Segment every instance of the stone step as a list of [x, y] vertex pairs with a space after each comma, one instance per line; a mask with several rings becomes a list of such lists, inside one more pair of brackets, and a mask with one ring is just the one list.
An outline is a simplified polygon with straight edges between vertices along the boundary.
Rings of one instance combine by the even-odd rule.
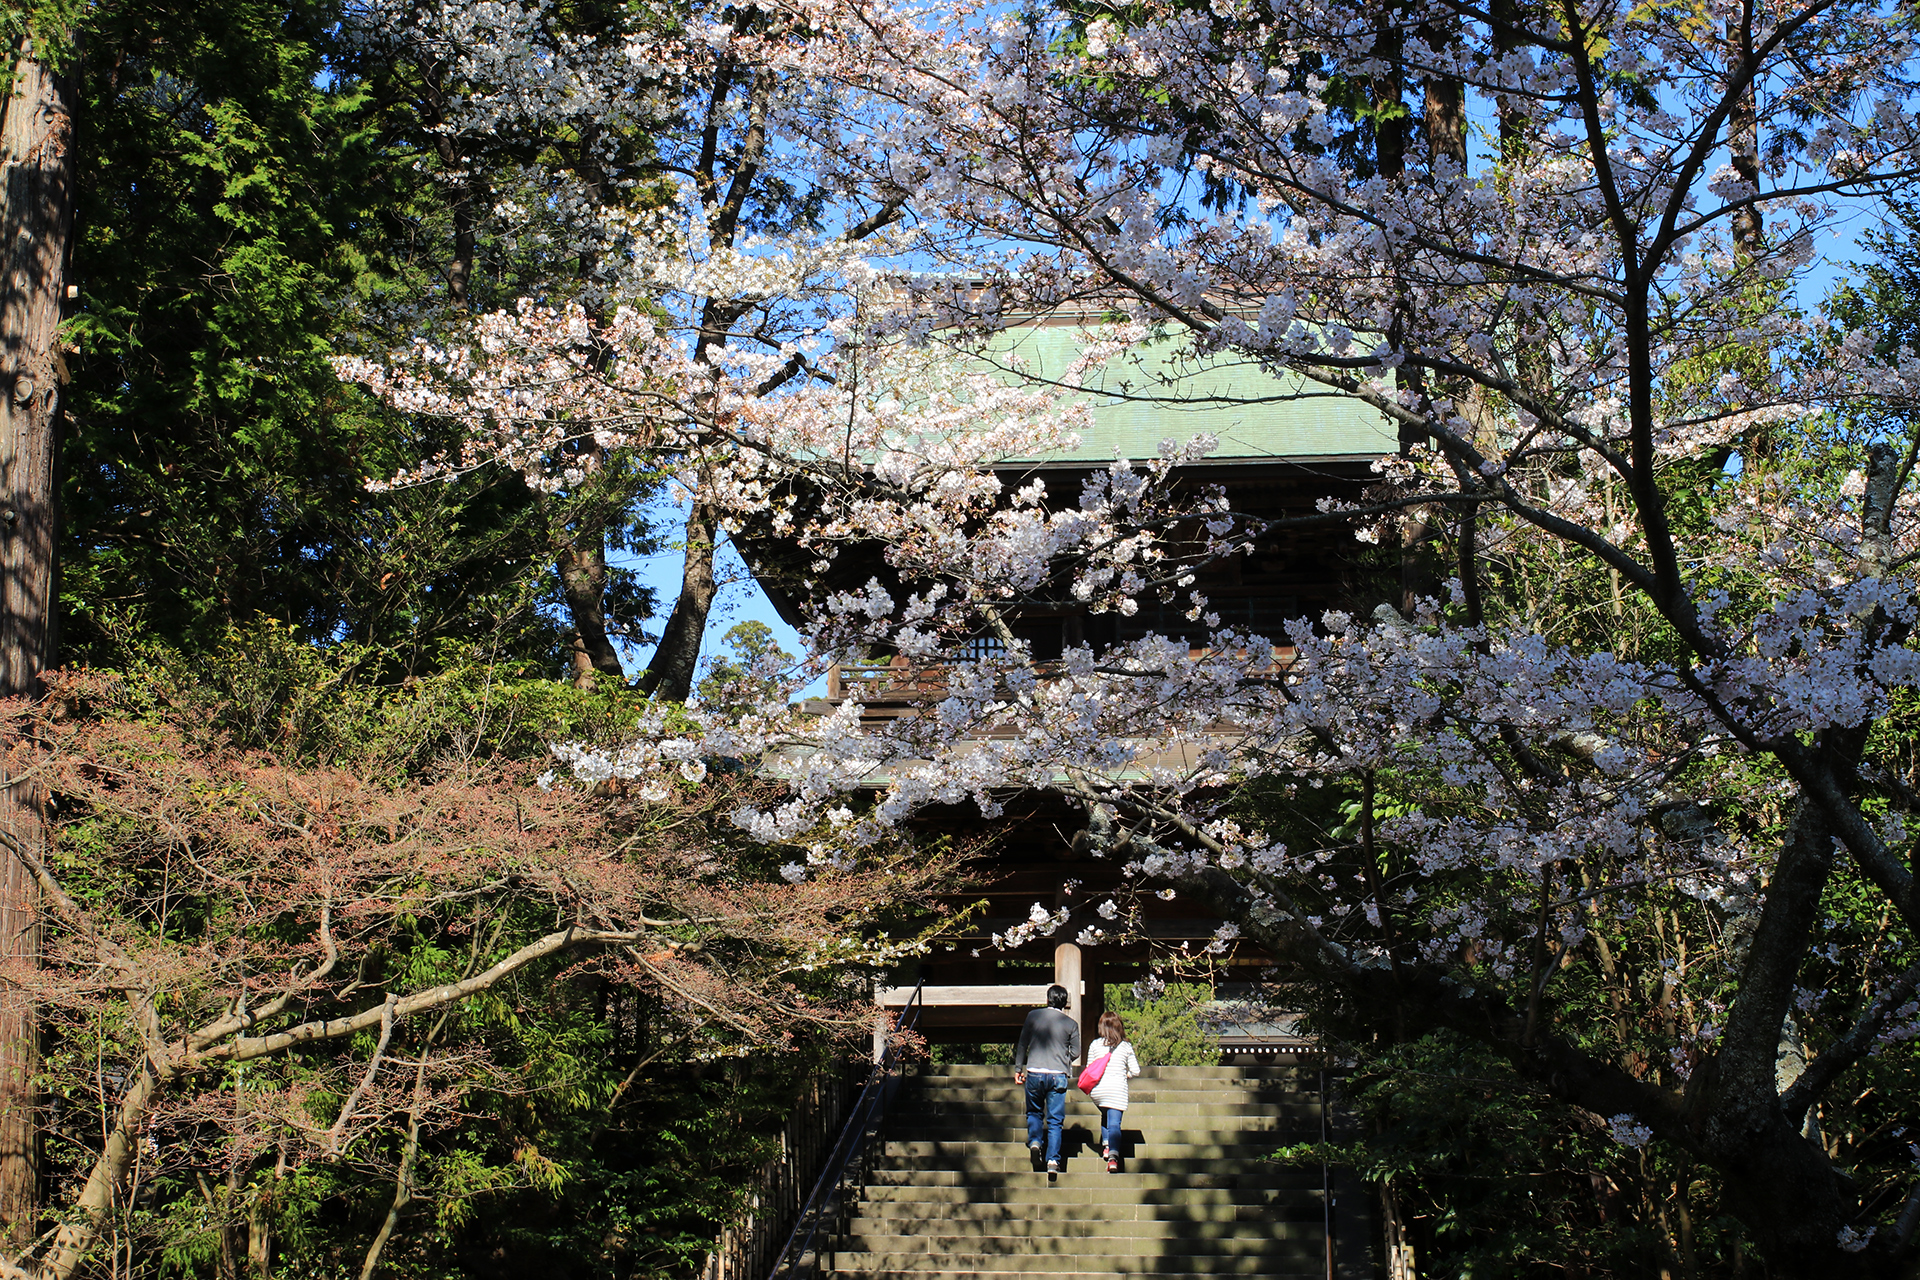
[[868, 1183], [862, 1193], [866, 1204], [906, 1204], [1115, 1205], [1155, 1207], [1183, 1210], [1205, 1206], [1282, 1206], [1291, 1214], [1293, 1206], [1319, 1195], [1319, 1183], [1290, 1186], [1192, 1186], [1185, 1181], [1141, 1175], [1130, 1176], [1150, 1183], [1145, 1187], [1121, 1178], [1066, 1174], [1055, 1180], [1013, 1185], [966, 1184]]
[[[1239, 1148], [1246, 1153], [1266, 1153], [1299, 1142], [1311, 1142], [1319, 1137], [1319, 1126], [1277, 1125], [1266, 1128], [1166, 1128], [1128, 1123], [1119, 1127], [1119, 1144], [1128, 1151], [1171, 1151], [1175, 1148]], [[927, 1149], [929, 1160], [946, 1151], [973, 1147], [985, 1152], [994, 1148], [1027, 1149], [1027, 1125], [1002, 1125], [991, 1128], [913, 1126], [909, 1128], [889, 1128], [886, 1139], [889, 1144], [917, 1144]], [[1100, 1145], [1100, 1127], [1089, 1117], [1069, 1117], [1059, 1134], [1063, 1143], [1090, 1146]]]
[[906, 1219], [856, 1219], [842, 1239], [846, 1249], [863, 1252], [884, 1252], [910, 1249], [916, 1241], [932, 1242], [927, 1247], [959, 1252], [1010, 1252], [1022, 1241], [1039, 1252], [1057, 1253], [1084, 1250], [1089, 1238], [1127, 1240], [1125, 1251], [1139, 1252], [1162, 1240], [1219, 1247], [1226, 1252], [1241, 1253], [1270, 1246], [1277, 1241], [1321, 1240], [1322, 1218], [1284, 1222], [1260, 1221], [1190, 1221], [1155, 1218], [1110, 1219], [1074, 1218], [1035, 1220], [1011, 1215], [996, 1220], [940, 1219], [917, 1222]]
[[1310, 1241], [1303, 1232], [1291, 1241], [1252, 1237], [1183, 1239], [1175, 1236], [1163, 1239], [957, 1236], [937, 1234], [844, 1237], [836, 1252], [842, 1254], [864, 1254], [870, 1257], [902, 1257], [921, 1253], [937, 1266], [968, 1258], [1019, 1256], [1039, 1271], [1046, 1262], [1069, 1261], [1076, 1270], [1086, 1266], [1089, 1257], [1127, 1257], [1145, 1261], [1167, 1256], [1210, 1256], [1224, 1261], [1269, 1260], [1291, 1261], [1320, 1245], [1322, 1237], [1316, 1231]]
[[[1122, 1116], [1121, 1129], [1146, 1134], [1187, 1134], [1192, 1141], [1236, 1141], [1240, 1135], [1251, 1135], [1250, 1141], [1279, 1141], [1270, 1136], [1281, 1133], [1307, 1133], [1318, 1135], [1321, 1128], [1318, 1117], [1295, 1117], [1273, 1114], [1220, 1117], [1164, 1115], [1150, 1109], [1130, 1109]], [[986, 1141], [1024, 1139], [1028, 1119], [1024, 1111], [1005, 1110], [970, 1122], [954, 1116], [895, 1116], [885, 1127], [886, 1136], [907, 1140]], [[1092, 1107], [1067, 1109], [1062, 1128], [1098, 1131], [1104, 1120]]]
[[[1293, 1143], [1316, 1139], [1322, 1131], [1318, 1124], [1282, 1123], [1278, 1118], [1253, 1118], [1254, 1122], [1212, 1125], [1192, 1117], [1177, 1117], [1170, 1123], [1156, 1122], [1151, 1116], [1142, 1116], [1137, 1122], [1130, 1117], [1123, 1119], [1119, 1129], [1126, 1140], [1174, 1145], [1214, 1145], [1255, 1146], [1268, 1150]], [[1025, 1146], [1029, 1136], [1025, 1117], [1002, 1117], [997, 1124], [914, 1123], [889, 1125], [884, 1131], [885, 1140], [894, 1142]], [[1078, 1136], [1089, 1141], [1098, 1137], [1105, 1129], [1098, 1116], [1069, 1113], [1060, 1129], [1064, 1137]]]
[[[1279, 1098], [1222, 1098], [1216, 1094], [1184, 1094], [1178, 1098], [1143, 1098], [1138, 1094], [1128, 1094], [1127, 1110], [1144, 1109], [1167, 1115], [1263, 1115], [1277, 1111], [1289, 1111], [1295, 1115], [1319, 1115], [1319, 1101], [1302, 1094], [1285, 1094]], [[934, 1096], [902, 1093], [889, 1108], [890, 1115], [1004, 1115], [1011, 1112], [1022, 1116], [1027, 1108], [1027, 1093], [1009, 1088], [1005, 1090], [982, 1090], [977, 1094]], [[1084, 1093], [1068, 1092], [1068, 1107], [1085, 1107], [1093, 1112], [1101, 1107]]]
[[[1263, 1096], [1317, 1093], [1320, 1087], [1319, 1079], [1250, 1078], [1180, 1079], [1156, 1074], [1150, 1070], [1129, 1078], [1129, 1089], [1143, 1089], [1169, 1093], [1204, 1093], [1241, 1092]], [[902, 1075], [902, 1087], [931, 1092], [963, 1092], [1000, 1087], [1023, 1088], [1009, 1068], [1001, 1068], [996, 1074], [971, 1076]], [[1075, 1064], [1073, 1075], [1074, 1080], [1085, 1063]]]
[[[1244, 1131], [1259, 1133], [1283, 1129], [1320, 1131], [1320, 1112], [1267, 1106], [1235, 1111], [1161, 1107], [1135, 1103], [1124, 1110], [1121, 1119], [1124, 1128], [1161, 1131], [1180, 1130], [1203, 1131], [1211, 1135]], [[1011, 1128], [1024, 1131], [1029, 1117], [1024, 1105], [986, 1105], [973, 1107], [896, 1111], [889, 1116], [884, 1130], [891, 1135], [917, 1130], [943, 1134], [948, 1133], [987, 1134]], [[1101, 1125], [1104, 1119], [1099, 1108], [1086, 1100], [1074, 1100], [1065, 1109], [1065, 1125]]]
[[[1195, 1223], [1302, 1221], [1321, 1222], [1325, 1214], [1319, 1185], [1274, 1193], [1256, 1203], [1198, 1203], [1184, 1196], [1180, 1203], [1168, 1203], [1165, 1191], [1099, 1204], [1060, 1200], [1057, 1193], [1043, 1193], [1024, 1201], [948, 1199], [932, 1200], [859, 1200], [850, 1205], [851, 1220], [906, 1221], [946, 1219], [986, 1224], [1007, 1220], [1064, 1222], [1096, 1219], [1115, 1223], [1162, 1220]], [[1256, 1198], [1243, 1194], [1242, 1201]]]
[[[1123, 1132], [1118, 1147], [1124, 1161], [1156, 1159], [1269, 1161], [1288, 1135], [1213, 1135], [1227, 1141], [1179, 1143], [1158, 1141], [1154, 1135]], [[1002, 1158], [1025, 1160], [1029, 1153], [1024, 1132], [987, 1143], [968, 1144], [948, 1139], [890, 1139], [874, 1153], [895, 1167], [905, 1162], [918, 1162], [930, 1169], [956, 1168], [959, 1161]], [[1061, 1134], [1061, 1158], [1096, 1160], [1104, 1155], [1098, 1130], [1070, 1126]], [[1304, 1142], [1308, 1135], [1295, 1135]]]
[[[1199, 1082], [1155, 1081], [1142, 1076], [1128, 1081], [1129, 1095], [1189, 1099], [1224, 1098], [1268, 1100], [1318, 1097], [1317, 1087], [1298, 1086], [1290, 1082]], [[937, 1081], [909, 1078], [901, 1082], [903, 1091], [925, 1096], [977, 1096], [991, 1092], [1023, 1094], [1026, 1086], [1009, 1077]], [[1077, 1083], [1070, 1081], [1070, 1087], [1077, 1090]]]
[[[1022, 1274], [1018, 1259], [995, 1260], [1005, 1264], [1000, 1270], [956, 1270], [947, 1268], [909, 1271], [868, 1271], [836, 1270], [831, 1274], [864, 1280], [1005, 1280], [1008, 1276]], [[1317, 1260], [1313, 1265], [1303, 1268], [1296, 1265], [1285, 1269], [1266, 1270], [1259, 1273], [1263, 1280], [1324, 1280], [1324, 1270]], [[1050, 1280], [1108, 1280], [1115, 1273], [1110, 1267], [1094, 1271], [1048, 1272]], [[1127, 1273], [1135, 1280], [1190, 1280], [1194, 1272], [1135, 1271]]]
[[1025, 1144], [1025, 1094], [1002, 1065], [945, 1065], [906, 1078], [864, 1189], [829, 1260], [837, 1275], [864, 1280], [1006, 1280], [1023, 1275], [1055, 1280], [1177, 1280], [1207, 1275], [1324, 1280], [1324, 1209], [1320, 1169], [1281, 1166], [1265, 1158], [1280, 1145], [1316, 1139], [1321, 1129], [1320, 1073], [1291, 1067], [1150, 1067], [1131, 1083], [1121, 1173], [1108, 1173], [1098, 1155], [1099, 1110], [1083, 1093], [1070, 1093], [1061, 1173], [1036, 1172]]
[[[1134, 1106], [1123, 1112], [1122, 1127], [1154, 1131], [1193, 1130], [1212, 1134], [1243, 1131], [1258, 1133], [1284, 1129], [1320, 1131], [1320, 1118], [1317, 1112], [1300, 1116], [1271, 1108], [1230, 1116], [1168, 1114], [1154, 1107]], [[885, 1126], [890, 1134], [922, 1129], [932, 1132], [979, 1132], [983, 1134], [1006, 1129], [1024, 1129], [1028, 1119], [1024, 1107], [981, 1108], [973, 1115], [894, 1113]], [[1074, 1103], [1067, 1107], [1064, 1121], [1070, 1125], [1100, 1124], [1103, 1118], [1092, 1104]]]
[[[1256, 1081], [1293, 1080], [1318, 1085], [1321, 1075], [1317, 1069], [1286, 1066], [1177, 1066], [1161, 1064], [1143, 1064], [1141, 1079], [1203, 1081]], [[918, 1080], [971, 1079], [1009, 1075], [1013, 1069], [1007, 1064], [943, 1064], [927, 1067], [911, 1074], [910, 1078]]]
[[[1173, 1131], [1143, 1132], [1137, 1128], [1120, 1128], [1119, 1149], [1123, 1155], [1160, 1155], [1181, 1159], [1262, 1159], [1286, 1146], [1287, 1135], [1280, 1132], [1246, 1134], [1188, 1129], [1180, 1133], [1188, 1142], [1173, 1140]], [[1027, 1154], [1027, 1130], [1021, 1127], [986, 1141], [948, 1136], [893, 1134], [878, 1147], [886, 1156], [925, 1160], [936, 1170], [948, 1159], [967, 1159], [976, 1155], [1021, 1155]], [[1076, 1144], [1098, 1149], [1100, 1134], [1097, 1129], [1071, 1123], [1060, 1131], [1062, 1146]]]
[[1320, 1169], [1280, 1165], [1269, 1161], [1247, 1162], [1240, 1167], [1224, 1168], [1214, 1161], [1176, 1162], [1126, 1161], [1120, 1174], [1109, 1173], [1099, 1158], [1074, 1159], [1065, 1158], [1057, 1175], [1034, 1170], [1028, 1158], [1012, 1160], [1005, 1169], [927, 1168], [909, 1165], [903, 1168], [877, 1168], [869, 1171], [868, 1186], [925, 1186], [1034, 1187], [1062, 1182], [1079, 1186], [1078, 1180], [1101, 1186], [1135, 1186], [1152, 1189], [1177, 1186], [1198, 1188], [1320, 1186]]
[[[1310, 1134], [1259, 1133], [1249, 1134], [1189, 1132], [1184, 1136], [1212, 1141], [1162, 1141], [1160, 1135], [1122, 1129], [1119, 1146], [1123, 1158], [1216, 1159], [1266, 1160], [1292, 1140], [1306, 1142]], [[1026, 1133], [1022, 1132], [1004, 1134], [995, 1140], [975, 1143], [953, 1136], [890, 1137], [874, 1151], [892, 1161], [907, 1160], [922, 1161], [930, 1169], [948, 1168], [955, 1161], [979, 1157], [1016, 1157], [1024, 1159], [1028, 1153]], [[1061, 1135], [1061, 1151], [1066, 1158], [1098, 1158], [1103, 1151], [1099, 1130], [1093, 1127], [1068, 1125]]]
[[994, 1272], [1020, 1274], [1080, 1273], [1096, 1265], [1104, 1275], [1166, 1274], [1171, 1275], [1233, 1274], [1269, 1277], [1281, 1271], [1308, 1275], [1323, 1255], [1321, 1244], [1301, 1241], [1269, 1253], [1225, 1257], [1214, 1253], [1171, 1253], [1142, 1256], [1103, 1251], [1095, 1245], [1064, 1255], [1039, 1255], [1018, 1251], [1006, 1254], [908, 1250], [880, 1253], [840, 1250], [831, 1255], [835, 1272], [871, 1277], [876, 1273], [899, 1272], [920, 1275], [930, 1272]]
[[[1280, 1165], [1260, 1159], [1232, 1161], [1160, 1159], [1147, 1156], [1122, 1159], [1120, 1171], [1109, 1171], [1096, 1151], [1077, 1154], [1067, 1153], [1061, 1158], [1058, 1177], [1083, 1176], [1104, 1178], [1163, 1177], [1199, 1185], [1299, 1185], [1308, 1178], [1317, 1186], [1320, 1180], [1320, 1169]], [[937, 1173], [958, 1175], [958, 1185], [1003, 1185], [1020, 1178], [1044, 1179], [1024, 1153], [1018, 1156], [986, 1156], [948, 1162], [931, 1171], [915, 1161], [879, 1161], [868, 1173], [872, 1184], [920, 1183], [924, 1185], [944, 1185], [929, 1181], [927, 1175]]]

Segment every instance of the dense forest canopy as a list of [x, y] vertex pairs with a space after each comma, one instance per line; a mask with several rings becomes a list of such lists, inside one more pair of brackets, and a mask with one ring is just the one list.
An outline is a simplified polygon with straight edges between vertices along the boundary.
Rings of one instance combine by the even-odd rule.
[[[760, 1152], [712, 1135], [762, 1132], [864, 1014], [871, 981], [925, 944], [962, 871], [913, 821], [925, 808], [1048, 792], [1085, 815], [1079, 846], [1124, 864], [1139, 892], [1188, 894], [1274, 957], [1277, 989], [1353, 1060], [1364, 1135], [1340, 1153], [1428, 1222], [1422, 1256], [1464, 1274], [1903, 1275], [1914, 1266], [1920, 1199], [1907, 1146], [1920, 983], [1913, 848], [1916, 591], [1913, 13], [1869, 0], [1663, 4], [1563, 3], [899, 5], [216, 1], [12, 6], [6, 334], [5, 745], [0, 1205], [28, 1273], [684, 1274]], [[1258, 519], [1186, 479], [1216, 442], [1176, 440], [1063, 492], [994, 464], [1059, 448], [1089, 420], [1079, 375], [1153, 342], [1241, 358], [1371, 406], [1401, 440], [1362, 499]], [[1235, 555], [1337, 523], [1375, 574], [1346, 607], [1259, 636], [1220, 621], [1200, 583]], [[746, 633], [731, 660], [699, 667], [722, 537], [751, 537], [812, 621], [797, 659]], [[1037, 386], [987, 376], [967, 357], [1011, 323], [1057, 313], [1081, 319], [1082, 364]], [[1093, 615], [1174, 609], [1191, 630], [1037, 657], [1011, 623], [1062, 601]], [[795, 699], [831, 662], [891, 655], [926, 705], [880, 724]], [[1847, 209], [1883, 217], [1852, 282], [1823, 303], [1797, 293]], [[1045, 905], [1000, 941], [1128, 935], [1138, 904], [1123, 894], [1078, 913]], [[686, 549], [682, 590], [656, 601], [618, 559], [664, 543]], [[622, 660], [646, 627], [659, 642], [643, 671]], [[1565, 1229], [1515, 1225], [1520, 1198]]]

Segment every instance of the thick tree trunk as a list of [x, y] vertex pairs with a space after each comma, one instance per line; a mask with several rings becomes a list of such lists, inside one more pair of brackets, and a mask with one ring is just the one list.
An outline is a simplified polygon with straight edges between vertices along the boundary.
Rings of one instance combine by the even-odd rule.
[[14, 81], [0, 121], [0, 160], [5, 182], [4, 220], [5, 276], [0, 285], [0, 697], [32, 693], [40, 673], [52, 665], [57, 641], [55, 540], [57, 529], [56, 443], [65, 372], [58, 347], [73, 199], [72, 121], [68, 87], [27, 51], [14, 64]]
[[447, 102], [443, 64], [433, 63], [420, 67], [426, 91], [422, 111], [426, 124], [438, 129], [434, 144], [449, 186], [447, 197], [452, 224], [452, 250], [446, 273], [448, 300], [455, 310], [467, 311], [472, 309], [471, 280], [476, 249], [476, 183], [468, 168], [470, 162], [450, 133], [437, 127], [444, 125]]
[[[1427, 135], [1429, 168], [1437, 171], [1443, 158], [1452, 159], [1456, 174], [1464, 174], [1468, 164], [1467, 123], [1463, 83], [1457, 78], [1430, 74], [1424, 79], [1424, 121]], [[1420, 28], [1420, 35], [1429, 46], [1438, 52], [1458, 43], [1457, 25], [1447, 30], [1428, 24]]]
[[[1501, 155], [1503, 162], [1524, 136], [1528, 125], [1528, 118], [1523, 98], [1518, 95], [1498, 94], [1496, 100]], [[1492, 0], [1491, 13], [1493, 43], [1496, 53], [1504, 56], [1520, 46], [1521, 6], [1518, 0]]]
[[[1742, 180], [1758, 190], [1760, 175], [1758, 152], [1757, 108], [1753, 89], [1751, 85], [1737, 95], [1728, 118], [1727, 136], [1730, 161]], [[1762, 216], [1755, 203], [1735, 212], [1730, 223], [1738, 257], [1750, 262], [1764, 246]], [[1729, 18], [1727, 25], [1729, 80], [1737, 77], [1751, 60], [1751, 30], [1737, 18]]]
[[[38, 886], [18, 857], [7, 857], [0, 869], [0, 966], [14, 972], [0, 973], [0, 1218], [7, 1243], [23, 1244], [35, 1234], [39, 1208], [39, 1139], [33, 1082], [38, 1066], [38, 1023], [32, 1003], [14, 975], [37, 964], [40, 945]], [[16, 839], [43, 854], [46, 839], [39, 789], [30, 783], [7, 786], [0, 770], [0, 821]]]
[[[56, 651], [57, 442], [65, 369], [58, 350], [75, 185], [71, 88], [23, 43], [13, 63], [13, 82], [0, 119], [0, 172], [4, 172], [4, 282], [0, 284], [0, 696], [27, 696], [36, 692], [40, 674], [53, 665]], [[32, 1235], [38, 1211], [38, 1139], [32, 1083], [38, 1055], [37, 1024], [32, 1007], [15, 981], [0, 981], [0, 1217], [9, 1240], [20, 1241]], [[32, 876], [16, 857], [0, 868], [0, 967], [16, 971], [37, 964], [39, 950], [38, 891]], [[0, 825], [32, 848], [45, 844], [42, 797], [32, 784], [9, 784], [0, 764]]]
[[686, 525], [686, 557], [682, 588], [665, 628], [657, 650], [639, 686], [644, 693], [667, 700], [684, 701], [690, 696], [705, 628], [717, 590], [714, 569], [717, 517], [713, 508], [696, 498]]
[[1372, 88], [1376, 116], [1374, 121], [1377, 171], [1383, 178], [1396, 179], [1404, 174], [1407, 123], [1401, 92], [1404, 69], [1402, 60], [1403, 38], [1397, 23], [1398, 14], [1393, 8], [1381, 10], [1375, 41], [1375, 55], [1389, 66], [1387, 73], [1373, 81]]
[[605, 612], [606, 567], [603, 538], [596, 529], [590, 539], [583, 533], [574, 544], [561, 548], [556, 563], [564, 596], [574, 624], [572, 644], [574, 684], [583, 688], [591, 687], [597, 673], [624, 682], [625, 672], [607, 631]]
[[462, 181], [453, 190], [449, 198], [453, 224], [453, 255], [448, 267], [448, 293], [450, 302], [460, 311], [472, 310], [471, 280], [476, 249], [476, 240], [473, 190], [469, 183]]
[[[1549, 1032], [1525, 1041], [1522, 1018], [1498, 996], [1476, 991], [1421, 967], [1333, 970], [1291, 917], [1258, 899], [1223, 870], [1208, 868], [1175, 881], [1280, 959], [1300, 964], [1303, 973], [1330, 977], [1375, 1026], [1396, 1006], [1409, 1014], [1408, 1034], [1444, 1026], [1490, 1046], [1548, 1093], [1600, 1116], [1632, 1113], [1686, 1145], [1721, 1174], [1728, 1210], [1747, 1227], [1773, 1275], [1834, 1280], [1869, 1280], [1905, 1274], [1886, 1246], [1850, 1254], [1839, 1243], [1839, 1230], [1850, 1222], [1846, 1187], [1825, 1153], [1790, 1120], [1780, 1102], [1772, 1064], [1786, 1004], [1764, 991], [1747, 1004], [1746, 985], [1775, 983], [1756, 974], [1756, 966], [1774, 968], [1789, 982], [1791, 955], [1804, 952], [1805, 937], [1794, 938], [1793, 918], [1817, 903], [1833, 848], [1829, 826], [1814, 805], [1803, 804], [1795, 817], [1752, 949], [1771, 953], [1749, 962], [1741, 995], [1719, 1053], [1696, 1070], [1683, 1101]], [[1685, 1125], [1691, 1137], [1678, 1136], [1675, 1125]], [[1704, 1095], [1704, 1117], [1693, 1105]]]

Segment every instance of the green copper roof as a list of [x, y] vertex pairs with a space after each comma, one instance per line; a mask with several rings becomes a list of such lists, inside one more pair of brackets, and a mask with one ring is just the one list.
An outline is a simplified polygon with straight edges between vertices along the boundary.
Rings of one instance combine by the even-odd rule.
[[[1157, 456], [1162, 440], [1184, 441], [1205, 432], [1220, 440], [1211, 461], [1377, 456], [1397, 450], [1396, 430], [1376, 411], [1353, 397], [1321, 388], [1295, 375], [1276, 376], [1241, 355], [1225, 354], [1202, 361], [1184, 353], [1185, 343], [1168, 337], [1114, 359], [1092, 377], [1095, 426], [1082, 432], [1079, 450], [1011, 460], [1036, 463], [1102, 465], [1118, 457], [1141, 460]], [[990, 343], [986, 358], [1013, 373], [1049, 381], [1061, 378], [1079, 357], [1082, 330], [1078, 324], [1054, 320], [1005, 330]]]

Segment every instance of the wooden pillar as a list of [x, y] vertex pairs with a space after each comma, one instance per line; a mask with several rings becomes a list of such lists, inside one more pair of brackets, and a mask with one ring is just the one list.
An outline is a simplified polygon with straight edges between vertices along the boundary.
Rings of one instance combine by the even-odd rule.
[[873, 1017], [872, 1063], [879, 1064], [883, 1059], [891, 1032], [893, 1016], [887, 1009], [877, 1009]]
[[1076, 943], [1063, 943], [1056, 944], [1054, 958], [1054, 981], [1067, 989], [1069, 997], [1068, 1012], [1082, 1028], [1082, 1049], [1086, 1044], [1083, 987], [1083, 962], [1081, 949]]

